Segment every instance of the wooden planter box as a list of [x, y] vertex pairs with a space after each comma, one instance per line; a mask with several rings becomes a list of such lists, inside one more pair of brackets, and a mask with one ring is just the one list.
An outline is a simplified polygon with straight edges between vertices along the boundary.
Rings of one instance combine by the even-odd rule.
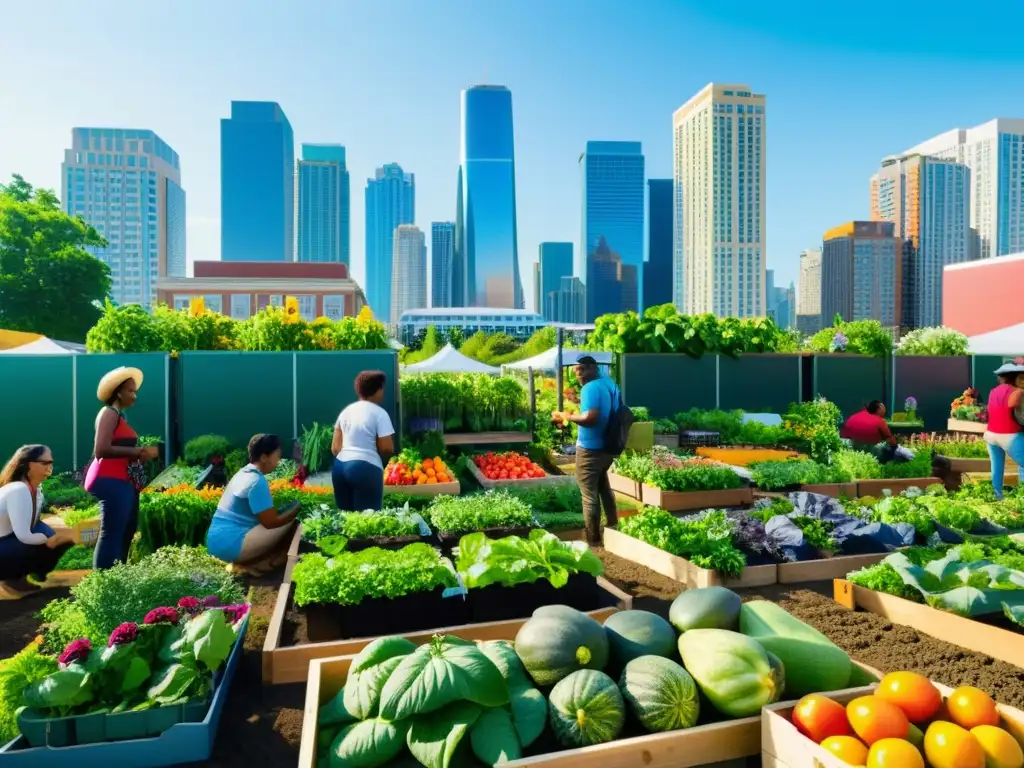
[[[283, 579], [283, 583], [290, 583], [293, 570], [302, 553], [302, 537], [303, 531], [301, 523], [296, 526], [288, 548]], [[409, 541], [399, 546], [393, 545], [389, 545], [384, 548], [391, 548], [391, 549], [417, 542], [436, 543], [436, 532], [431, 531], [431, 537], [409, 537]], [[350, 548], [345, 551], [359, 551], [355, 548]], [[355, 542], [360, 540], [350, 540]]]
[[444, 434], [444, 441], [446, 445], [481, 445], [488, 444], [495, 445], [517, 443], [530, 443], [533, 439], [533, 432], [508, 431], [504, 432], [496, 431], [494, 432]]
[[865, 496], [882, 497], [884, 490], [889, 490], [894, 496], [910, 488], [918, 488], [923, 490], [934, 484], [942, 484], [942, 479], [933, 477], [925, 478], [891, 479], [863, 480], [858, 480], [856, 496], [861, 497]]
[[[991, 473], [991, 465], [990, 458], [949, 458], [951, 469], [954, 473]], [[1005, 465], [1005, 475], [1017, 474], [1018, 470], [1018, 465], [1006, 456]]]
[[430, 484], [401, 486], [402, 485], [384, 485], [384, 495], [399, 493], [412, 496], [418, 496], [431, 497], [441, 495], [449, 495], [456, 496], [460, 494], [461, 488], [459, 481], [456, 480], [451, 482]]
[[488, 480], [474, 463], [470, 461], [467, 466], [472, 475], [483, 488], [488, 490], [505, 487], [526, 488], [566, 484], [571, 484], [575, 482], [575, 478], [570, 475], [554, 475], [548, 474], [540, 478], [534, 478], [495, 480]]
[[952, 432], [962, 432], [979, 434], [983, 434], [987, 428], [987, 424], [983, 423], [959, 419], [949, 418], [947, 421], [947, 431]]
[[641, 498], [644, 504], [658, 507], [670, 512], [697, 510], [748, 505], [753, 503], [752, 489], [748, 487], [725, 490], [686, 492], [675, 492], [667, 491], [644, 484], [641, 488]]
[[778, 564], [777, 582], [781, 584], [788, 584], [819, 581], [831, 581], [837, 579], [844, 579], [850, 572], [875, 565], [887, 557], [888, 553], [874, 553], [858, 555], [842, 555], [807, 561]]
[[806, 492], [828, 496], [832, 498], [841, 498], [839, 497], [854, 498], [858, 496], [858, 486], [856, 482], [850, 483], [810, 484], [801, 486], [800, 490]]
[[[376, 638], [368, 637], [289, 646], [282, 645], [282, 634], [294, 587], [293, 583], [285, 582], [282, 586], [271, 618], [262, 652], [262, 678], [264, 683], [273, 685], [304, 682], [307, 678], [311, 661], [336, 656], [347, 656], [356, 654]], [[529, 618], [438, 628], [401, 635], [418, 645], [428, 643], [434, 634], [453, 635], [466, 640], [513, 640], [521, 627]], [[604, 578], [598, 578], [598, 584], [608, 595], [608, 601], [616, 605], [587, 612], [602, 624], [607, 617], [619, 610], [629, 610], [632, 606], [632, 597], [618, 589]]]
[[935, 638], [966, 649], [989, 656], [1017, 667], [1024, 665], [1024, 634], [1000, 628], [886, 594], [860, 587], [844, 579], [836, 578], [834, 582], [834, 600], [850, 610], [862, 609], [889, 619], [894, 623], [910, 627]]
[[637, 563], [665, 576], [681, 583], [687, 588], [700, 588], [718, 585], [737, 588], [765, 586], [777, 583], [777, 565], [752, 566], [745, 568], [738, 578], [722, 577], [715, 571], [701, 568], [684, 559], [610, 528], [604, 530], [604, 546], [606, 551]]
[[613, 472], [609, 472], [608, 475], [610, 485], [613, 491], [632, 499], [641, 500], [641, 486], [637, 481], [618, 475]]

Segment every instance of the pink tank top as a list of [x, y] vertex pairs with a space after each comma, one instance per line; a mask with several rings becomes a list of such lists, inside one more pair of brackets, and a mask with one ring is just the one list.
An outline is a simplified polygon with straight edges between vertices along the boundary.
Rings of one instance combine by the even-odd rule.
[[996, 434], [1013, 434], [1021, 431], [1021, 427], [1014, 417], [1013, 409], [1009, 406], [1009, 398], [1016, 388], [1008, 384], [1000, 384], [991, 391], [987, 402], [988, 418], [987, 430]]

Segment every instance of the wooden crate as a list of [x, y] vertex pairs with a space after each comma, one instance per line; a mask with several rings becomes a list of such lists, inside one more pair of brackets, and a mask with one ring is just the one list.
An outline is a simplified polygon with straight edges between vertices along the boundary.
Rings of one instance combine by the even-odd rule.
[[629, 498], [637, 500], [641, 500], [641, 486], [637, 481], [609, 472], [608, 475], [610, 485], [613, 491]]
[[875, 565], [886, 557], [889, 553], [875, 553], [858, 555], [842, 555], [814, 560], [779, 564], [777, 580], [779, 584], [790, 584], [817, 581], [826, 581], [845, 578], [850, 572]]
[[806, 492], [828, 496], [832, 498], [855, 498], [858, 494], [858, 487], [856, 482], [846, 483], [810, 484], [801, 486], [800, 490]]
[[530, 443], [533, 439], [532, 432], [500, 431], [493, 432], [443, 434], [445, 445], [498, 445], [516, 443]]
[[949, 418], [947, 421], [947, 431], [952, 432], [962, 432], [979, 434], [983, 434], [987, 428], [987, 424], [959, 419]]
[[[273, 685], [302, 682], [306, 680], [311, 660], [337, 656], [354, 655], [376, 638], [368, 637], [289, 646], [282, 645], [282, 633], [294, 586], [291, 582], [282, 584], [270, 622], [262, 652], [262, 678], [264, 683]], [[446, 627], [408, 633], [403, 635], [417, 645], [429, 642], [433, 634], [449, 634], [468, 640], [513, 640], [521, 627], [529, 618]], [[629, 610], [632, 606], [632, 597], [599, 576], [598, 584], [618, 605], [587, 612], [602, 624], [606, 618], [619, 610]]]
[[752, 489], [748, 487], [725, 490], [686, 492], [671, 492], [643, 484], [641, 488], [641, 498], [644, 504], [657, 507], [671, 512], [742, 506], [753, 503]]
[[843, 579], [836, 578], [834, 582], [834, 600], [850, 610], [862, 609], [889, 619], [894, 623], [910, 627], [939, 640], [982, 654], [1018, 667], [1024, 666], [1024, 634], [1003, 629], [890, 595], [863, 588]]
[[737, 588], [765, 586], [777, 583], [777, 565], [752, 566], [745, 568], [738, 578], [723, 578], [717, 572], [699, 567], [686, 560], [613, 529], [604, 529], [604, 546], [606, 551], [645, 566], [667, 577], [680, 582], [687, 588], [700, 588], [718, 585]]
[[575, 483], [575, 478], [570, 475], [557, 475], [547, 474], [543, 477], [537, 478], [494, 480], [487, 479], [473, 462], [469, 461], [466, 465], [476, 481], [485, 489], [489, 490], [497, 488], [528, 488]]
[[403, 485], [384, 485], [384, 491], [385, 497], [389, 494], [403, 494], [411, 496], [418, 496], [431, 497], [441, 495], [449, 495], [456, 496], [460, 494], [461, 488], [459, 481], [457, 479], [451, 482], [443, 483], [401, 486]]
[[894, 496], [910, 488], [918, 488], [923, 490], [934, 484], [942, 485], [942, 479], [932, 477], [925, 478], [892, 479], [862, 480], [857, 480], [857, 497], [867, 496], [882, 497], [884, 490], [889, 490]]

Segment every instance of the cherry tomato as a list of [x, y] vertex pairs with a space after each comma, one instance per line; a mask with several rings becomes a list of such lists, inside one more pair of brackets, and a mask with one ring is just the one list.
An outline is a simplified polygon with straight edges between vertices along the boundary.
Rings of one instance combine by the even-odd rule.
[[941, 695], [929, 679], [917, 673], [901, 671], [888, 674], [883, 677], [875, 692], [876, 696], [900, 708], [912, 723], [922, 723], [931, 719], [939, 710], [942, 704]]
[[871, 695], [856, 698], [847, 705], [847, 715], [854, 732], [869, 746], [884, 738], [904, 739], [908, 735], [910, 722], [900, 708], [876, 696]]
[[956, 724], [936, 720], [927, 729], [924, 742], [925, 755], [931, 768], [986, 768], [985, 754], [977, 738], [968, 731]]
[[986, 693], [977, 688], [970, 686], [963, 686], [953, 691], [946, 702], [946, 706], [952, 721], [963, 728], [970, 729], [980, 725], [987, 725], [998, 726], [1001, 719], [993, 699]]
[[847, 718], [846, 709], [840, 704], [824, 696], [817, 694], [803, 696], [795, 706], [792, 716], [792, 722], [801, 733], [817, 743], [831, 736], [848, 736], [853, 733]]

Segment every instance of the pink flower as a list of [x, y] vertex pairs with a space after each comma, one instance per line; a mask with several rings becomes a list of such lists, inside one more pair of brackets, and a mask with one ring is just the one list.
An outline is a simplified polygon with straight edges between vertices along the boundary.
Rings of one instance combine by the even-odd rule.
[[201, 610], [201, 605], [199, 600], [194, 597], [188, 596], [180, 599], [177, 604], [178, 609], [184, 611], [191, 613], [195, 613]]
[[159, 607], [148, 612], [144, 618], [143, 625], [149, 625], [163, 623], [177, 624], [179, 620], [179, 614], [176, 608], [170, 607]]
[[220, 603], [218, 595], [210, 595], [203, 598], [202, 602], [203, 608], [217, 607]]
[[83, 638], [70, 642], [61, 654], [58, 660], [59, 666], [64, 667], [74, 662], [86, 661], [91, 650], [91, 644], [88, 639]]
[[138, 625], [132, 622], [126, 622], [117, 627], [111, 634], [108, 643], [108, 647], [123, 645], [133, 642], [137, 639], [138, 633]]
[[246, 604], [226, 606], [223, 609], [225, 616], [229, 623], [233, 625], [237, 623], [248, 613], [250, 606]]

